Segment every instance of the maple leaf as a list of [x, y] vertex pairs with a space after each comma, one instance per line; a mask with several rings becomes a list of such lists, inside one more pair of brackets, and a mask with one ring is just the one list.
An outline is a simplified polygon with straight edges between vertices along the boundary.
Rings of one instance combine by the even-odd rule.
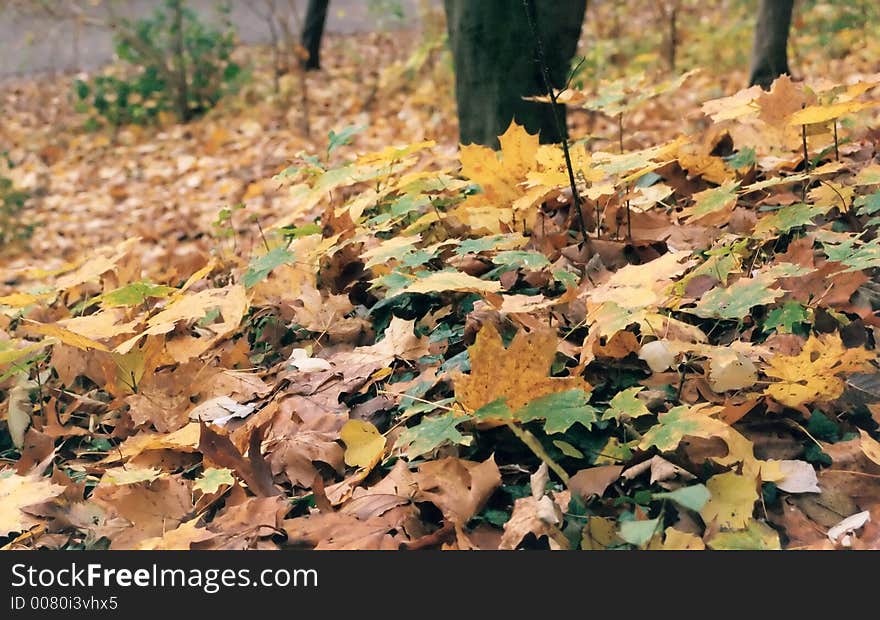
[[613, 419], [625, 421], [651, 414], [642, 400], [637, 397], [637, 394], [645, 388], [639, 387], [633, 387], [619, 392], [610, 400], [609, 407], [603, 415], [603, 419]]
[[[643, 308], [657, 305], [664, 302], [672, 286], [672, 278], [682, 274], [694, 263], [689, 260], [683, 260], [691, 256], [689, 251], [667, 253], [659, 258], [641, 265], [628, 265], [616, 271], [606, 283], [588, 292], [588, 299], [593, 303], [612, 302], [625, 309]], [[620, 329], [626, 328], [625, 323]]]
[[478, 183], [482, 188], [485, 201], [498, 207], [508, 207], [522, 192], [516, 188], [524, 179], [526, 174], [534, 165], [539, 143], [538, 135], [529, 135], [523, 127], [512, 121], [507, 130], [498, 138], [501, 145], [500, 157], [490, 148], [478, 145], [461, 146], [462, 175]]
[[432, 451], [446, 443], [469, 445], [473, 438], [464, 435], [455, 428], [469, 418], [454, 412], [449, 412], [441, 415], [424, 417], [418, 425], [405, 429], [397, 439], [395, 446], [405, 451], [408, 458], [412, 459]]
[[733, 319], [740, 320], [747, 316], [752, 307], [771, 303], [784, 294], [782, 290], [768, 288], [775, 283], [775, 279], [767, 275], [761, 275], [753, 278], [741, 278], [732, 285], [726, 288], [716, 288], [704, 295], [693, 309], [682, 309], [698, 316], [709, 318]]
[[233, 470], [226, 468], [207, 468], [202, 472], [200, 476], [193, 485], [193, 490], [198, 490], [206, 494], [212, 494], [217, 492], [221, 487], [233, 485], [235, 481], [232, 475]]
[[875, 359], [875, 355], [863, 348], [845, 349], [839, 334], [823, 334], [818, 337], [811, 335], [798, 355], [777, 355], [770, 359], [764, 372], [768, 376], [780, 380], [767, 387], [765, 393], [778, 402], [791, 407], [799, 407], [805, 404], [815, 402], [826, 402], [839, 397], [845, 389], [845, 382], [838, 375], [855, 372], [865, 369], [868, 362]]
[[512, 412], [516, 412], [537, 398], [558, 392], [579, 389], [589, 392], [592, 387], [579, 377], [553, 378], [549, 375], [555, 356], [558, 339], [554, 330], [544, 329], [528, 333], [521, 331], [516, 334], [509, 348], [505, 348], [500, 335], [495, 327], [489, 322], [478, 332], [475, 343], [467, 349], [471, 362], [471, 374], [456, 376], [453, 381], [457, 400], [469, 411], [474, 411], [501, 398]]
[[535, 420], [545, 420], [544, 429], [548, 434], [559, 433], [565, 433], [574, 423], [579, 423], [588, 429], [597, 418], [597, 411], [587, 403], [589, 399], [588, 393], [583, 389], [573, 389], [552, 393], [532, 400], [522, 408], [511, 413], [511, 419], [523, 423]]
[[719, 527], [726, 529], [737, 529], [744, 528], [752, 518], [755, 503], [758, 499], [757, 483], [754, 479], [731, 472], [714, 476], [707, 481], [706, 486], [711, 496], [700, 511], [701, 516], [706, 523], [716, 522]]
[[674, 408], [658, 417], [659, 424], [652, 427], [644, 434], [639, 444], [639, 448], [644, 450], [653, 446], [662, 452], [674, 450], [686, 435], [704, 438], [718, 437], [725, 438], [729, 436], [730, 427], [726, 424], [709, 416], [704, 404], [693, 408], [683, 405]]
[[699, 221], [702, 225], [717, 225], [727, 220], [737, 201], [737, 191], [739, 183], [731, 181], [719, 187], [706, 190], [693, 195], [694, 205], [681, 211], [681, 216], [689, 219], [693, 222]]

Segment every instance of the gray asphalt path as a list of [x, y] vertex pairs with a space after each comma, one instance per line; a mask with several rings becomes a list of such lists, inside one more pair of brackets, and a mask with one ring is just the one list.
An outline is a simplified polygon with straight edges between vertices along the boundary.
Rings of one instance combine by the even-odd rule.
[[[112, 60], [113, 52], [111, 37], [105, 30], [92, 27], [76, 28], [73, 23], [39, 18], [4, 7], [4, 3], [0, 0], [0, 78], [42, 73], [63, 72], [95, 69]], [[404, 20], [399, 19], [393, 12], [377, 10], [382, 4], [388, 5], [396, 2], [369, 0], [331, 0], [327, 26], [327, 32], [345, 33], [398, 28], [411, 24], [418, 16], [419, 0], [395, 0], [403, 10]], [[233, 0], [231, 17], [242, 40], [247, 43], [266, 43], [269, 39], [268, 27], [257, 11], [263, 9], [260, 0]], [[163, 0], [123, 0], [120, 12], [130, 16], [149, 15]], [[216, 0], [191, 0], [190, 4], [202, 15], [209, 19], [215, 15]], [[296, 0], [300, 13], [303, 17], [307, 0]], [[63, 5], [65, 0], [54, 0]]]

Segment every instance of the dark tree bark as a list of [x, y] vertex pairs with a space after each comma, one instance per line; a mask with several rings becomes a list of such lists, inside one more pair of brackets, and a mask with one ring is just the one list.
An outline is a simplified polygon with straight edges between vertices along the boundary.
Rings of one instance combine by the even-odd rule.
[[328, 10], [329, 0], [309, 0], [305, 19], [303, 25], [301, 41], [308, 54], [303, 67], [307, 70], [320, 70], [320, 48]]
[[750, 75], [750, 86], [759, 85], [765, 89], [769, 89], [773, 81], [782, 74], [790, 74], [787, 57], [787, 46], [793, 8], [794, 0], [761, 0], [756, 23]]
[[[456, 92], [461, 142], [498, 146], [497, 136], [505, 131], [513, 119], [532, 133], [539, 132], [542, 143], [559, 142], [566, 138], [564, 105], [559, 107], [563, 136], [559, 133], [552, 105], [523, 101], [522, 96], [545, 95], [546, 90], [540, 69], [536, 62], [537, 49], [522, 0], [444, 0], [447, 17], [449, 40], [456, 72]], [[555, 88], [564, 88], [572, 57], [576, 50], [586, 7], [586, 0], [537, 0], [537, 25], [543, 45], [551, 82]]]

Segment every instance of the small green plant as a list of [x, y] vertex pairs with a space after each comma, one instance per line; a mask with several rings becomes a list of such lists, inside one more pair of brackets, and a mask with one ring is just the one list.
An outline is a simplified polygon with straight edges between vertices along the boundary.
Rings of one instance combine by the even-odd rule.
[[[121, 75], [101, 75], [89, 81], [77, 80], [74, 93], [80, 111], [92, 114], [89, 125], [100, 125], [100, 119], [114, 126], [133, 123], [146, 124], [155, 120], [161, 111], [172, 111], [180, 122], [187, 122], [202, 115], [215, 106], [223, 96], [236, 88], [242, 76], [241, 67], [230, 58], [235, 46], [235, 33], [228, 19], [222, 20], [225, 25], [222, 31], [209, 28], [187, 4], [186, 0], [165, 0], [152, 17], [133, 21], [120, 18], [112, 19], [109, 24], [113, 29], [116, 54], [127, 66]], [[222, 5], [220, 9], [222, 17], [228, 17], [229, 5]]]
[[25, 204], [29, 197], [26, 192], [16, 189], [10, 179], [0, 176], [0, 246], [6, 249], [28, 240], [33, 233], [34, 225], [24, 220], [23, 215]]

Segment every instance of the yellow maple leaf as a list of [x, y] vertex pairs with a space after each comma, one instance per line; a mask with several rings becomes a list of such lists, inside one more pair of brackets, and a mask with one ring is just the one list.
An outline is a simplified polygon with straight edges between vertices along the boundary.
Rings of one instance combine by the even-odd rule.
[[549, 394], [575, 389], [591, 390], [591, 386], [580, 377], [553, 378], [549, 376], [557, 348], [557, 336], [553, 329], [538, 330], [528, 333], [521, 331], [517, 333], [509, 347], [505, 348], [497, 329], [491, 324], [486, 324], [477, 335], [475, 342], [468, 350], [471, 362], [471, 374], [459, 375], [454, 381], [456, 399], [464, 406], [472, 411], [502, 398], [512, 411], [516, 411], [535, 399]]
[[721, 528], [730, 529], [737, 529], [746, 527], [752, 517], [754, 505], [758, 498], [757, 484], [754, 478], [740, 475], [732, 471], [711, 477], [706, 484], [711, 496], [709, 500], [700, 512], [702, 518], [708, 524], [715, 520]]
[[537, 135], [531, 135], [513, 120], [507, 130], [499, 138], [501, 146], [500, 155], [490, 148], [479, 145], [462, 145], [460, 157], [462, 165], [462, 175], [480, 185], [483, 191], [482, 198], [487, 202], [499, 208], [509, 207], [512, 202], [523, 193], [519, 186], [525, 179], [526, 174], [535, 166], [535, 158], [539, 144]]
[[798, 407], [807, 403], [831, 401], [840, 396], [844, 392], [845, 382], [837, 375], [856, 372], [865, 368], [867, 362], [875, 358], [874, 354], [862, 348], [845, 349], [838, 334], [828, 334], [818, 337], [811, 335], [799, 354], [793, 356], [779, 355], [770, 360], [764, 374], [780, 380], [772, 383], [764, 392], [780, 403], [792, 407]]

